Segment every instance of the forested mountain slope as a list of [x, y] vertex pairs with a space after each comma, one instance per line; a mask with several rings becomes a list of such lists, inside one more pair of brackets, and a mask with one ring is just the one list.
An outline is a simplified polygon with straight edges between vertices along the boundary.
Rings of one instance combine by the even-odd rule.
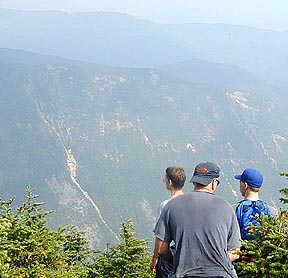
[[[286, 169], [288, 132], [285, 126], [288, 116], [275, 99], [262, 96], [258, 92], [205, 84], [197, 84], [182, 80], [154, 69], [116, 68], [89, 64], [55, 58], [49, 58], [18, 51], [15, 55], [22, 55], [22, 63], [16, 63], [12, 49], [10, 61], [0, 50], [0, 67], [0, 101], [1, 105], [0, 146], [0, 195], [3, 200], [16, 195], [19, 203], [23, 199], [25, 186], [30, 183], [45, 201], [48, 208], [55, 210], [52, 223], [72, 223], [85, 230], [95, 245], [103, 245], [107, 242], [115, 240], [119, 229], [120, 217], [130, 217], [143, 237], [151, 237], [157, 206], [167, 195], [162, 179], [166, 166], [181, 165], [186, 169], [188, 181], [196, 164], [200, 161], [212, 161], [219, 164], [222, 170], [221, 185], [217, 193], [232, 203], [237, 201], [238, 183], [232, 176], [247, 167], [255, 167], [264, 173], [263, 197], [269, 202], [278, 200], [278, 189], [283, 187], [278, 181], [278, 172]], [[185, 191], [191, 190], [192, 186], [187, 181]]]

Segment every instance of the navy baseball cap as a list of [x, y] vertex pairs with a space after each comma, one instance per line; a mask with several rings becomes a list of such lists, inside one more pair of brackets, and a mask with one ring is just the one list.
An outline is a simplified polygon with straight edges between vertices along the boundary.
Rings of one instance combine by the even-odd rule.
[[207, 185], [214, 179], [219, 177], [220, 168], [215, 164], [210, 162], [206, 162], [204, 163], [200, 163], [196, 166], [192, 177], [190, 181], [191, 182], [195, 182], [203, 185]]
[[263, 175], [258, 171], [254, 169], [250, 168], [246, 168], [243, 172], [242, 174], [233, 176], [235, 179], [243, 181], [247, 183], [248, 185], [252, 187], [259, 188], [262, 186], [263, 180]]

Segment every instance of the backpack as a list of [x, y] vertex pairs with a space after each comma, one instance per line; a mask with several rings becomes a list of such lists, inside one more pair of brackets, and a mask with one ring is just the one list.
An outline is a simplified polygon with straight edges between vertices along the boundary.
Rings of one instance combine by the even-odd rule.
[[250, 225], [257, 226], [259, 226], [259, 221], [258, 223], [257, 218], [264, 214], [265, 215], [270, 216], [270, 212], [268, 206], [265, 201], [259, 200], [255, 201], [247, 200], [242, 200], [238, 205], [236, 209], [236, 214], [238, 222], [240, 227], [241, 237], [244, 240], [253, 240], [254, 238], [249, 235], [248, 234]]

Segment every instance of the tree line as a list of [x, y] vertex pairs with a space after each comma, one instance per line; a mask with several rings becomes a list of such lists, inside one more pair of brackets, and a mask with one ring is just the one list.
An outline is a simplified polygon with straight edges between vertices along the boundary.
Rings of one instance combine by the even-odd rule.
[[[12, 206], [14, 199], [6, 201], [0, 199], [0, 278], [44, 278], [48, 277], [61, 278], [151, 278], [156, 275], [149, 270], [149, 265], [152, 254], [150, 249], [148, 240], [138, 238], [131, 220], [126, 218], [121, 221], [119, 236], [119, 242], [114, 246], [107, 245], [103, 250], [90, 248], [86, 237], [83, 232], [79, 231], [73, 226], [65, 226], [52, 229], [47, 224], [49, 211], [43, 210], [43, 203], [38, 201], [39, 196], [34, 194], [33, 190], [28, 187], [26, 201], [13, 213]], [[243, 259], [235, 264], [239, 271], [239, 277], [288, 277], [288, 209], [281, 208], [277, 216], [272, 218], [264, 217], [259, 220], [260, 226], [250, 230], [255, 239], [254, 241], [242, 241], [243, 249], [240, 254]], [[288, 205], [288, 187], [280, 190], [281, 196], [280, 200], [284, 205]], [[288, 177], [288, 173], [280, 173], [284, 177]]]

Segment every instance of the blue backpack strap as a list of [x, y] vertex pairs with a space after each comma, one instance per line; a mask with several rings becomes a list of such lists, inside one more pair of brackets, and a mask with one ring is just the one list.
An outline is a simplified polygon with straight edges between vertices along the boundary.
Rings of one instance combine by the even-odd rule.
[[270, 216], [270, 212], [269, 207], [266, 202], [261, 200], [257, 200], [255, 203], [255, 209], [256, 207], [259, 211], [260, 212], [263, 214]]
[[237, 218], [240, 228], [243, 227], [243, 217], [242, 217], [244, 213], [246, 213], [252, 206], [252, 201], [250, 200], [243, 200], [239, 202], [237, 207], [236, 210], [236, 214]]

